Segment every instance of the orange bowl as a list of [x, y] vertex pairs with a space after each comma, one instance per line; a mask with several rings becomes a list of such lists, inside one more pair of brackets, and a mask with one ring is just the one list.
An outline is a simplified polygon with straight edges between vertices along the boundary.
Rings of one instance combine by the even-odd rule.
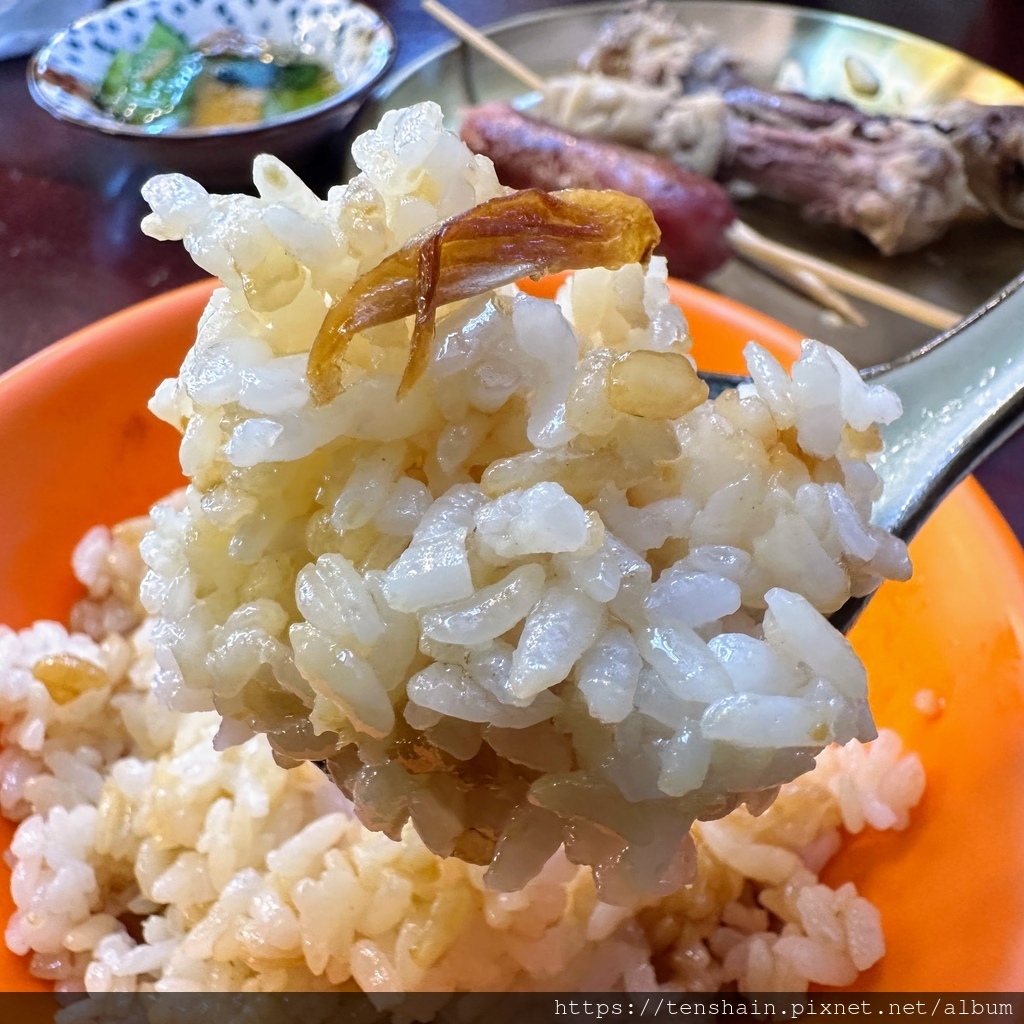
[[[832, 885], [849, 878], [881, 909], [888, 948], [886, 957], [860, 980], [859, 987], [882, 991], [1004, 991], [1024, 989], [1024, 642], [1024, 552], [980, 488], [969, 480], [952, 494], [912, 545], [916, 576], [909, 584], [883, 586], [851, 637], [868, 666], [872, 703], [879, 726], [893, 726], [923, 759], [929, 783], [905, 833], [865, 833], [848, 839], [825, 873]], [[174, 432], [146, 413], [146, 402], [161, 379], [176, 372], [214, 283], [202, 282], [139, 305], [89, 327], [0, 377], [0, 583], [0, 621], [19, 628], [38, 618], [64, 619], [79, 590], [68, 567], [72, 548], [87, 528], [137, 514], [180, 483]], [[800, 336], [769, 318], [697, 287], [675, 283], [672, 296], [688, 314], [698, 362], [707, 369], [742, 372], [741, 347], [753, 337], [790, 363], [798, 352]], [[0, 992], [47, 988], [29, 975], [26, 962], [0, 948]], [[929, 719], [914, 709], [914, 696], [928, 688], [946, 703], [941, 715]], [[0, 919], [11, 914], [8, 870], [0, 866]], [[534, 293], [552, 295], [557, 281], [523, 284]], [[9, 844], [12, 827], [0, 821], [0, 846]]]

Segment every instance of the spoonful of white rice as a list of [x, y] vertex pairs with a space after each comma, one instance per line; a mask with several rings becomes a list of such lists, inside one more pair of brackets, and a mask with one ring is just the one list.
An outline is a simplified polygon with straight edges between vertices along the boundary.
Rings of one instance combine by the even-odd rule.
[[323, 326], [386, 260], [441, 233], [441, 226], [507, 194], [489, 165], [443, 128], [440, 108], [425, 104], [391, 113], [352, 147], [362, 173], [320, 201], [273, 157], [255, 161], [257, 196], [213, 196], [180, 174], [149, 181], [147, 233], [182, 240], [198, 264], [221, 279], [178, 376], [160, 386], [151, 408], [182, 431], [181, 464], [190, 482], [180, 502], [159, 506], [142, 550], [149, 567], [142, 600], [158, 617], [159, 691], [175, 709], [216, 709], [224, 718], [216, 743], [223, 748], [265, 732], [281, 764], [322, 761], [366, 825], [396, 838], [409, 819], [432, 851], [488, 866], [487, 884], [505, 891], [522, 887], [561, 845], [574, 863], [592, 865], [603, 901], [616, 902], [677, 887], [694, 867], [690, 825], [746, 803], [756, 814], [829, 743], [874, 738], [863, 666], [827, 616], [885, 580], [910, 576], [905, 545], [869, 521], [880, 480], [868, 462], [901, 403], [822, 344], [807, 342], [791, 376], [756, 343], [746, 353], [754, 384], [711, 400], [686, 356], [690, 341], [682, 313], [669, 301], [663, 260], [579, 270], [551, 302], [487, 280], [478, 290], [432, 293], [434, 330], [412, 381], [406, 374], [423, 303], [396, 318], [360, 320], [333, 355], [330, 392], [311, 393], [310, 351]]

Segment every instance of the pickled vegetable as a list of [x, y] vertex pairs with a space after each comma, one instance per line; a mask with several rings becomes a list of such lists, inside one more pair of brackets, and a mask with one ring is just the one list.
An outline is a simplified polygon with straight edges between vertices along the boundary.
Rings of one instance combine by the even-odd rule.
[[270, 50], [264, 43], [252, 43], [234, 33], [214, 35], [196, 45], [157, 19], [141, 50], [120, 50], [114, 57], [94, 100], [121, 121], [158, 128], [197, 127], [254, 123], [319, 103], [339, 90], [339, 81], [327, 68], [303, 58], [291, 59]]

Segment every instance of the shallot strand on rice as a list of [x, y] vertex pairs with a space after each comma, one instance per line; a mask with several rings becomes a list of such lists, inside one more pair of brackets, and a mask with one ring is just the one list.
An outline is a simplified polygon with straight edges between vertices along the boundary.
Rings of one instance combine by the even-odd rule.
[[362, 276], [328, 311], [309, 355], [308, 378], [315, 403], [323, 405], [341, 393], [345, 350], [357, 333], [415, 314], [410, 356], [398, 391], [400, 398], [418, 381], [426, 365], [438, 306], [471, 297], [525, 277], [601, 266], [613, 270], [630, 263], [646, 263], [661, 237], [650, 209], [641, 201], [618, 192], [575, 189], [551, 193], [530, 189], [489, 200], [444, 222], [428, 234], [415, 238]]

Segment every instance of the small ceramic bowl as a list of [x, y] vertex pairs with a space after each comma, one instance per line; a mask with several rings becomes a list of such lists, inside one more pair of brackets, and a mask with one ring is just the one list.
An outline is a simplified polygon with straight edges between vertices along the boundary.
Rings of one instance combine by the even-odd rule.
[[[390, 66], [397, 46], [392, 28], [379, 14], [355, 0], [123, 0], [84, 17], [55, 35], [28, 63], [29, 92], [41, 107], [58, 119], [106, 135], [127, 162], [187, 173], [206, 184], [223, 186], [250, 180], [252, 158], [268, 151], [295, 165], [319, 142], [343, 129], [354, 115], [363, 96]], [[339, 91], [321, 102], [251, 124], [190, 128], [129, 124], [119, 120], [89, 98], [98, 89], [116, 52], [141, 48], [157, 18], [195, 45], [217, 31], [235, 30], [247, 39], [267, 42], [272, 49], [301, 53], [332, 69], [342, 86]]]

